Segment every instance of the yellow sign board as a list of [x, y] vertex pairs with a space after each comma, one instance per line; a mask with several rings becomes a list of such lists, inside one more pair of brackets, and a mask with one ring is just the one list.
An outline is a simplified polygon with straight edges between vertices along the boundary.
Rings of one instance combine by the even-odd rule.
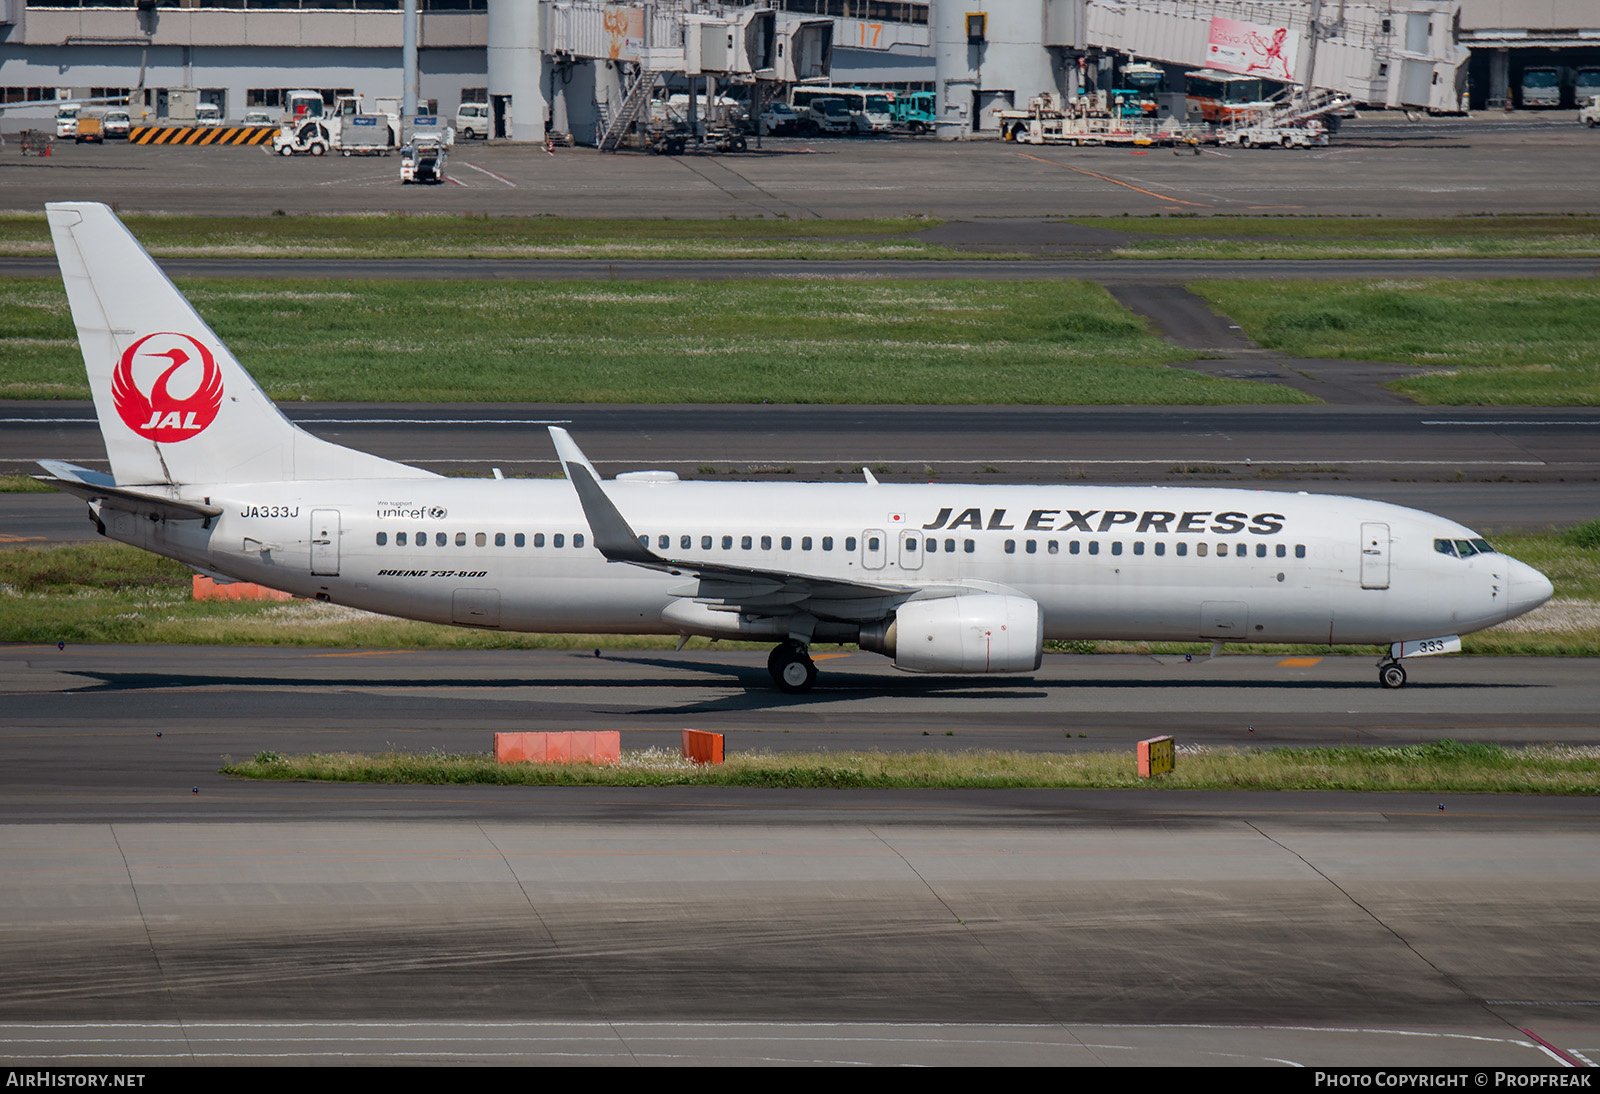
[[1138, 776], [1144, 778], [1173, 771], [1175, 766], [1175, 748], [1174, 737], [1164, 736], [1138, 742], [1137, 746]]

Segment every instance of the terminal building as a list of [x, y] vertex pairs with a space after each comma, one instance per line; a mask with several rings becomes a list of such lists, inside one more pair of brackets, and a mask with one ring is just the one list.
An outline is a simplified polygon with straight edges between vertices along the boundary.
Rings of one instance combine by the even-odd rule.
[[[800, 81], [936, 92], [939, 135], [956, 138], [993, 131], [993, 115], [1045, 93], [1063, 97], [1116, 83], [1123, 65], [1138, 60], [1166, 67], [1179, 81], [1186, 69], [1205, 68], [1220, 24], [1257, 28], [1263, 55], [1275, 55], [1290, 82], [1311, 82], [1373, 105], [1435, 110], [1569, 107], [1600, 90], [1600, 5], [1591, 0], [774, 0], [754, 7], [676, 0], [628, 3], [576, 0], [0, 0], [0, 104], [129, 94], [136, 121], [166, 118], [168, 88], [194, 89], [228, 119], [279, 107], [288, 88], [380, 98], [404, 95], [408, 21], [413, 29], [418, 110], [452, 115], [463, 101], [490, 103], [496, 138], [537, 141], [551, 128], [592, 144], [650, 90], [698, 79], [698, 90], [772, 96]], [[17, 107], [0, 119], [5, 129], [43, 126], [53, 112], [49, 106]]]

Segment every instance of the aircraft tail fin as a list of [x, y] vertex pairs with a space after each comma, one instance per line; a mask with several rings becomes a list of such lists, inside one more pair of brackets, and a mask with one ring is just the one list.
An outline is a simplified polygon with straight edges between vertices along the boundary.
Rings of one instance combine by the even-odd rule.
[[332, 444], [306, 433], [281, 414], [226, 347], [106, 205], [74, 202], [48, 204], [47, 214], [114, 479], [119, 486], [135, 485], [390, 477], [432, 477], [432, 473]]

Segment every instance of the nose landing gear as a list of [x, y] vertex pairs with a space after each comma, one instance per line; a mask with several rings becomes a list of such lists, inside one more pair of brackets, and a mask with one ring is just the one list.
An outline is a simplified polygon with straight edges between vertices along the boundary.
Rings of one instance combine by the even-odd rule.
[[790, 694], [801, 694], [809, 691], [814, 686], [817, 676], [817, 670], [809, 655], [808, 646], [794, 639], [788, 639], [773, 649], [768, 660], [769, 672], [779, 689]]

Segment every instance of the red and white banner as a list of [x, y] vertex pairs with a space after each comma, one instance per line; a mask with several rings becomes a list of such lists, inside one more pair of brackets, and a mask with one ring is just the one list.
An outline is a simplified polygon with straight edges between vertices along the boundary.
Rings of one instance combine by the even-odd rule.
[[1211, 20], [1207, 67], [1222, 71], [1260, 76], [1285, 82], [1295, 82], [1294, 66], [1297, 62], [1301, 36], [1297, 29], [1216, 17]]

